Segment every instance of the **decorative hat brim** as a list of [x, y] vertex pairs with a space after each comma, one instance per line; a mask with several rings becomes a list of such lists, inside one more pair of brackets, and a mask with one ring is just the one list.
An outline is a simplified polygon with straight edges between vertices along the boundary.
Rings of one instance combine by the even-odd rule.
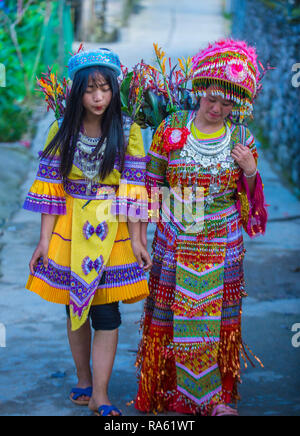
[[223, 87], [225, 91], [227, 91], [228, 95], [239, 94], [241, 99], [242, 98], [246, 96], [250, 99], [254, 98], [252, 94], [249, 90], [249, 89], [241, 84], [237, 84], [232, 82], [228, 80], [208, 77], [203, 76], [205, 77], [198, 78], [194, 78], [192, 82], [194, 91], [201, 87], [202, 87], [206, 82], [208, 86], [210, 85], [214, 85]]
[[75, 74], [79, 71], [85, 68], [91, 67], [95, 67], [100, 66], [109, 68], [113, 70], [119, 76], [121, 73], [121, 69], [118, 69], [117, 67], [103, 63], [94, 63], [96, 64], [82, 66], [82, 67], [75, 68], [69, 75], [71, 80], [74, 80]]
[[206, 91], [210, 86], [214, 86], [215, 88], [213, 91], [212, 95], [216, 95], [227, 100], [232, 101], [233, 105], [233, 109], [232, 114], [235, 116], [243, 117], [251, 115], [253, 111], [253, 105], [252, 96], [248, 88], [243, 87], [241, 84], [238, 84], [222, 79], [207, 77], [203, 77], [199, 78], [195, 78], [193, 81], [193, 89], [196, 94], [200, 97], [206, 97], [207, 95]]
[[85, 52], [80, 52], [71, 58], [68, 65], [70, 79], [73, 80], [77, 72], [85, 68], [92, 67], [97, 67], [97, 66], [110, 68], [112, 70], [119, 76], [121, 73], [121, 66], [119, 58], [116, 54], [108, 50], [101, 50], [97, 51]]

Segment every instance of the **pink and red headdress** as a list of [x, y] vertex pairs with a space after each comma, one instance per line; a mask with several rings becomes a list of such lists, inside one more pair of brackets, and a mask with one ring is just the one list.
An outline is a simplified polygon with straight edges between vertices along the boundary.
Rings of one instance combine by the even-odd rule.
[[193, 57], [193, 90], [200, 96], [206, 96], [206, 89], [212, 85], [214, 86], [214, 94], [226, 99], [233, 101], [234, 105], [232, 115], [241, 119], [252, 114], [253, 110], [253, 102], [261, 86], [260, 82], [262, 75], [259, 70], [257, 62], [257, 56], [255, 48], [249, 46], [243, 41], [234, 40], [230, 39], [223, 39], [209, 46], [198, 54]]

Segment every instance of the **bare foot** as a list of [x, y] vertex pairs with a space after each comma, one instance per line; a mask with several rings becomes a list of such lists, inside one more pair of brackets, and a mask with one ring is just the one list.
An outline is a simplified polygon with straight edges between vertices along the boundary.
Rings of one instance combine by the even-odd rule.
[[234, 409], [227, 405], [223, 404], [218, 404], [220, 405], [215, 406], [212, 411], [211, 416], [238, 416], [238, 411], [235, 409]]

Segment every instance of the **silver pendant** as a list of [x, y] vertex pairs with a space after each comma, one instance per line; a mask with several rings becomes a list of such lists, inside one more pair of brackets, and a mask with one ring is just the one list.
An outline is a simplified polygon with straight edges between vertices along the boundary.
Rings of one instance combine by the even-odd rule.
[[212, 195], [208, 195], [205, 200], [208, 205], [210, 205], [214, 203], [214, 197]]
[[214, 183], [210, 185], [209, 188], [209, 193], [212, 194], [216, 194], [220, 192], [220, 186], [216, 183]]
[[219, 172], [218, 168], [216, 167], [212, 167], [210, 171], [211, 175], [216, 176]]

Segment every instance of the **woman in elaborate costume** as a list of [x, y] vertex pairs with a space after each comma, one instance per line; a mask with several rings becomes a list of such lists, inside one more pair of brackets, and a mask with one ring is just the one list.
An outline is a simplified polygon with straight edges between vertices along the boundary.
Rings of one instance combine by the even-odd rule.
[[[156, 131], [149, 153], [146, 178], [151, 202], [151, 218], [158, 217], [153, 247], [153, 265], [150, 276], [150, 295], [146, 301], [143, 323], [143, 335], [137, 360], [139, 371], [139, 387], [135, 407], [142, 411], [171, 411], [209, 415], [236, 415], [237, 411], [228, 405], [238, 400], [237, 386], [240, 381], [240, 355], [248, 357], [241, 335], [242, 298], [246, 296], [243, 267], [244, 249], [242, 227], [250, 237], [264, 233], [267, 219], [262, 182], [257, 166], [258, 156], [254, 138], [249, 129], [242, 124], [243, 119], [251, 114], [253, 109], [252, 103], [261, 85], [255, 50], [243, 42], [226, 39], [211, 45], [193, 58], [193, 89], [200, 98], [200, 108], [196, 111], [180, 111], [168, 117]], [[190, 211], [188, 217], [195, 216], [194, 220], [179, 219], [176, 209], [179, 203]], [[163, 187], [169, 187], [172, 200], [160, 196]], [[183, 196], [184, 188], [189, 188], [193, 204]], [[203, 197], [196, 193], [202, 189]]]

